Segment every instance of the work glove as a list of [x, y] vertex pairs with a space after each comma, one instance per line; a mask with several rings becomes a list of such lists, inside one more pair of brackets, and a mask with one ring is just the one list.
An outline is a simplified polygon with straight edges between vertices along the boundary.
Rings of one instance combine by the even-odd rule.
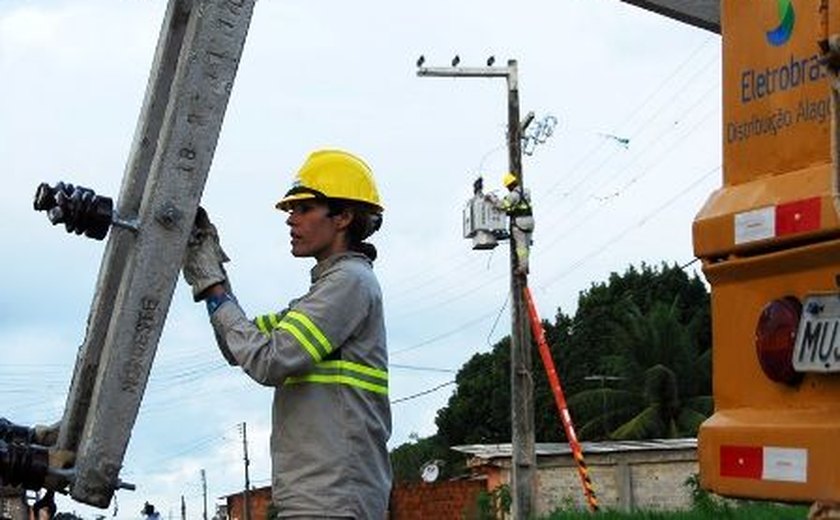
[[36, 425], [33, 427], [34, 431], [34, 437], [33, 439], [35, 443], [44, 446], [51, 446], [57, 443], [58, 436], [61, 422], [56, 422], [50, 425]]
[[203, 293], [211, 286], [228, 281], [223, 264], [230, 260], [220, 245], [217, 229], [210, 221], [206, 211], [199, 206], [188, 242], [183, 267], [183, 274], [186, 281], [192, 288], [193, 297], [196, 302], [203, 300]]

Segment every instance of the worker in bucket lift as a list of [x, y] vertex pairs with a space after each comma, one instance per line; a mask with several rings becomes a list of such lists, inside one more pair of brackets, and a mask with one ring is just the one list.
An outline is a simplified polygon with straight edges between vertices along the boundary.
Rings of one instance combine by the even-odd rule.
[[385, 519], [392, 477], [386, 443], [391, 433], [391, 415], [388, 394], [387, 354], [381, 291], [371, 265], [377, 255], [376, 248], [365, 240], [381, 227], [383, 209], [370, 167], [358, 157], [336, 149], [313, 152], [300, 168], [293, 183], [275, 207], [287, 213], [292, 256], [315, 258], [309, 291], [281, 311], [248, 319], [232, 294], [223, 265], [228, 259], [220, 247], [217, 231], [200, 207], [183, 266], [184, 279], [191, 285], [196, 302], [204, 299], [219, 347], [229, 363], [240, 366], [256, 382], [274, 388], [271, 442], [273, 500], [281, 517]]
[[508, 172], [503, 178], [503, 183], [509, 192], [500, 200], [493, 194], [488, 194], [488, 197], [496, 207], [507, 213], [511, 220], [511, 239], [514, 244], [514, 249], [516, 256], [516, 262], [515, 273], [525, 276], [529, 271], [529, 254], [532, 241], [532, 233], [534, 229], [534, 223], [529, 190], [522, 188], [516, 175]]

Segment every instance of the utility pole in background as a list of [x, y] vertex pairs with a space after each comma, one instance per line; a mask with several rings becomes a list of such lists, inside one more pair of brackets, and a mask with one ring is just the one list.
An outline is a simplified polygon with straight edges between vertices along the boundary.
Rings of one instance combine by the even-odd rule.
[[249, 493], [250, 488], [249, 475], [249, 463], [247, 443], [247, 426], [245, 422], [240, 424], [241, 428], [243, 443], [244, 463], [245, 485], [243, 497], [243, 510], [244, 520], [251, 520], [250, 512]]
[[207, 520], [207, 489], [206, 474], [204, 469], [201, 469], [202, 495], [203, 493], [203, 520]]
[[[527, 284], [527, 274], [516, 272], [517, 260], [515, 240], [510, 239], [512, 314], [511, 353], [511, 410], [512, 432], [512, 475], [511, 479], [512, 511], [514, 519], [528, 519], [535, 514], [536, 472], [532, 365], [530, 331], [523, 303], [523, 291]], [[509, 60], [506, 67], [493, 67], [494, 57], [489, 57], [486, 67], [458, 67], [460, 60], [458, 56], [453, 59], [451, 67], [423, 67], [425, 59], [422, 55], [417, 63], [417, 75], [423, 77], [503, 77], [507, 80], [508, 124], [507, 134], [509, 158], [509, 170], [518, 180], [520, 188], [524, 190], [521, 155], [522, 124], [520, 120], [518, 85], [518, 70], [516, 60]], [[513, 218], [509, 224], [513, 227]]]

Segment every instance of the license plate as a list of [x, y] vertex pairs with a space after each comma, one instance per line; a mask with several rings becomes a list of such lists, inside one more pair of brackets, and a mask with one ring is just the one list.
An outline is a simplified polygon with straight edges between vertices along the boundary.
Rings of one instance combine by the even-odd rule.
[[803, 372], [840, 372], [840, 294], [823, 294], [809, 296], [805, 299], [795, 342], [793, 357], [793, 366], [796, 371]]

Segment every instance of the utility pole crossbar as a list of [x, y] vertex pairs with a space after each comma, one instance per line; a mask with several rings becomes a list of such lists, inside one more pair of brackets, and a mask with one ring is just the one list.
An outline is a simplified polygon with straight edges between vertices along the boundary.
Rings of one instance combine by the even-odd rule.
[[502, 77], [506, 78], [510, 76], [511, 72], [508, 67], [419, 67], [417, 73], [418, 76], [437, 77]]

